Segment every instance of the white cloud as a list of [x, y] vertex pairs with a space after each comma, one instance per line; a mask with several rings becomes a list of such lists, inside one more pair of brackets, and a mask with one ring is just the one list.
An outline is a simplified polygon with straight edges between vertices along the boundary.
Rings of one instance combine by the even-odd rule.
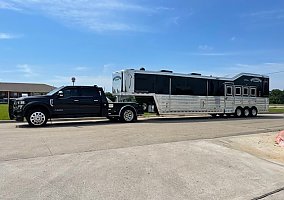
[[244, 16], [248, 16], [257, 18], [274, 19], [283, 19], [284, 17], [284, 9], [277, 9], [273, 10], [266, 10], [250, 13]]
[[[76, 78], [75, 85], [97, 85], [103, 88], [107, 91], [111, 91], [111, 84], [112, 84], [111, 80], [111, 75], [109, 76], [103, 76], [99, 75], [101, 76], [74, 76]], [[55, 77], [51, 80], [47, 80], [46, 82], [52, 85], [59, 86], [66, 85], [64, 86], [71, 85], [72, 85], [72, 83], [71, 79], [73, 76], [63, 76], [59, 75], [57, 76], [53, 76]]]
[[114, 64], [110, 63], [109, 64], [105, 64], [103, 67], [103, 73], [107, 73], [111, 74], [114, 70]]
[[14, 39], [20, 37], [18, 36], [7, 33], [0, 33], [0, 41], [2, 39], [3, 40]]
[[89, 69], [90, 68], [86, 67], [78, 66], [80, 67], [75, 67], [75, 71], [85, 71]]
[[188, 55], [197, 56], [230, 56], [239, 55], [239, 53], [237, 52], [214, 52], [210, 53], [188, 53]]
[[156, 14], [164, 10], [168, 11], [171, 9], [166, 9], [162, 7], [156, 8], [149, 7], [142, 5], [126, 0], [98, 0], [94, 1], [90, 0], [75, 0], [77, 1], [69, 0], [24, 0], [26, 1], [18, 0], [10, 0], [14, 5], [24, 10], [27, 9], [31, 11], [49, 16], [60, 20], [66, 24], [69, 25], [81, 26], [97, 32], [110, 31], [137, 31], [141, 32], [146, 31], [150, 31], [148, 27], [138, 20], [136, 20], [142, 17], [151, 15]]
[[2, 1], [0, 1], [0, 9], [5, 9], [10, 10], [19, 11], [22, 10], [14, 5], [14, 4]]
[[209, 51], [213, 50], [213, 47], [206, 45], [200, 45], [199, 44], [198, 49], [204, 51]]
[[38, 76], [38, 74], [34, 72], [33, 67], [30, 67], [32, 66], [25, 64], [21, 64], [23, 65], [18, 65], [17, 68], [19, 73], [23, 73], [21, 74], [26, 77], [31, 77]]

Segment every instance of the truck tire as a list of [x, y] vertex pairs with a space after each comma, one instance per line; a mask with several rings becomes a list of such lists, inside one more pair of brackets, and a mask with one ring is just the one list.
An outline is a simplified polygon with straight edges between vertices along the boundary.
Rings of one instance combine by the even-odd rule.
[[120, 114], [120, 120], [123, 122], [133, 122], [137, 120], [136, 112], [132, 109], [134, 108], [127, 107], [123, 109]]
[[27, 120], [29, 125], [34, 127], [36, 126], [38, 127], [47, 125], [46, 124], [48, 119], [48, 115], [47, 114], [44, 110], [40, 109], [34, 109], [30, 111], [29, 111], [26, 117], [26, 121]]

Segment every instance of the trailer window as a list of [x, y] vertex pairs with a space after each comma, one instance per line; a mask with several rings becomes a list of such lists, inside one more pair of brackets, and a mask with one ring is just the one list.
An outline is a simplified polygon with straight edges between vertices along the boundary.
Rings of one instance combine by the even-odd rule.
[[241, 87], [235, 87], [235, 94], [236, 96], [240, 96], [241, 94]]
[[251, 88], [250, 91], [250, 95], [252, 96], [256, 96], [256, 88]]
[[156, 80], [155, 79], [155, 75], [147, 74], [135, 74], [135, 92], [144, 93], [155, 93], [155, 84]]
[[227, 86], [226, 89], [226, 95], [228, 96], [232, 96], [233, 95], [232, 90], [232, 86]]
[[248, 96], [248, 87], [244, 87], [243, 90], [243, 96]]
[[112, 93], [118, 93], [122, 92], [122, 74], [118, 73], [117, 73], [113, 75], [112, 89]]

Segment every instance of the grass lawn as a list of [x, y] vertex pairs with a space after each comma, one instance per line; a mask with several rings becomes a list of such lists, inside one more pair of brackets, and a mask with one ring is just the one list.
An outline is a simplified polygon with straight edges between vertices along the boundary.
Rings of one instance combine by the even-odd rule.
[[0, 120], [9, 120], [10, 118], [9, 119], [8, 108], [8, 104], [0, 104]]
[[270, 105], [269, 108], [269, 113], [284, 113], [284, 105]]

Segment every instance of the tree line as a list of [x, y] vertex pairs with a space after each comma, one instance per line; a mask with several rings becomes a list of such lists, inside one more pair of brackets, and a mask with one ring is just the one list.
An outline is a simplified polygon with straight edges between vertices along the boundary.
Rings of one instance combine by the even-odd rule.
[[273, 89], [270, 93], [269, 98], [270, 104], [284, 104], [284, 90], [282, 91], [278, 89]]

